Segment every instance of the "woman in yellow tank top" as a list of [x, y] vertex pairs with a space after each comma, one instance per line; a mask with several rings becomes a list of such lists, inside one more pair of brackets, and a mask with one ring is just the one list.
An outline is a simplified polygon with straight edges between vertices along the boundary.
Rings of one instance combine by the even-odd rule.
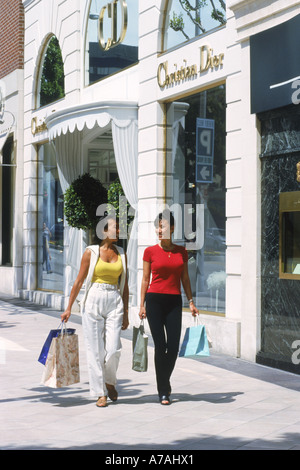
[[117, 401], [118, 393], [115, 387], [117, 381], [116, 376], [121, 350], [120, 331], [128, 328], [128, 300], [129, 296], [126, 270], [126, 259], [121, 249], [114, 244], [118, 241], [119, 229], [118, 222], [112, 217], [108, 216], [103, 235], [103, 240], [100, 245], [93, 245], [88, 247], [83, 255], [80, 270], [71, 292], [68, 307], [61, 316], [62, 321], [67, 322], [71, 314], [71, 308], [86, 278], [86, 291], [82, 316], [82, 323], [86, 347], [90, 387], [90, 394], [98, 398], [96, 405], [101, 408], [107, 406], [107, 396], [113, 401]]
[[[95, 268], [92, 280], [92, 283], [108, 284], [113, 285], [118, 285], [118, 281], [123, 269], [122, 266], [121, 256], [119, 253], [117, 260], [113, 262], [105, 262], [100, 256]], [[100, 251], [101, 253], [101, 246]]]

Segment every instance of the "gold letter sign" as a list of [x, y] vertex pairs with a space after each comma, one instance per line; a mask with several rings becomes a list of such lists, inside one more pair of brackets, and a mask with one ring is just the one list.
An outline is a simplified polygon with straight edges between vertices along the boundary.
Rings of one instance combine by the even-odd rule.
[[[127, 4], [125, 0], [113, 0], [101, 9], [98, 22], [98, 38], [100, 46], [102, 50], [106, 51], [118, 45], [124, 40], [127, 30], [128, 21]], [[104, 35], [104, 20], [106, 9], [109, 18], [111, 19], [111, 36], [105, 44]], [[118, 9], [118, 3], [120, 3], [121, 11], [121, 32], [119, 38], [117, 38], [118, 20], [117, 21]]]

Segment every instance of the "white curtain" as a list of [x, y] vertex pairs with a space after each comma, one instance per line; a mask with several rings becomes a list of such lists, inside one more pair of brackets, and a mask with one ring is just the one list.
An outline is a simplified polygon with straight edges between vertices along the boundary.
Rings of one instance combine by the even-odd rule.
[[129, 290], [132, 297], [132, 305], [137, 305], [137, 242], [138, 214], [137, 216], [138, 200], [138, 188], [137, 184], [138, 178], [138, 124], [136, 120], [126, 121], [121, 121], [114, 119], [112, 121], [112, 130], [114, 150], [117, 167], [120, 181], [124, 191], [126, 198], [131, 206], [135, 211], [135, 216], [131, 230], [130, 237], [127, 249], [127, 256], [129, 276]]
[[[135, 212], [135, 217], [133, 222], [129, 241], [127, 249], [127, 254], [129, 277], [129, 287], [133, 305], [137, 305], [137, 234], [138, 220], [137, 215], [138, 199], [137, 176], [138, 148], [138, 124], [136, 119], [129, 119], [119, 120], [111, 116], [111, 122], [115, 157], [120, 181], [127, 199], [129, 203]], [[81, 143], [82, 137], [81, 132], [76, 128], [70, 132], [62, 133], [54, 137], [54, 143], [57, 159], [57, 164], [60, 182], [63, 193], [76, 178], [82, 174], [82, 158], [81, 151], [82, 147]], [[73, 283], [77, 276], [80, 266], [82, 254], [82, 231], [65, 225], [64, 257], [65, 271], [65, 296], [68, 297]]]
[[189, 104], [187, 103], [183, 103], [175, 102], [171, 104], [173, 113], [172, 134], [172, 173], [174, 174], [175, 168], [174, 170], [174, 166], [176, 155], [178, 139], [180, 124], [184, 130], [185, 128], [185, 117], [187, 113], [189, 108]]
[[[66, 133], [66, 135], [61, 134], [60, 136], [56, 137], [54, 145], [56, 153], [59, 178], [63, 194], [64, 192], [77, 177], [82, 174], [81, 141], [80, 133], [76, 128], [73, 133]], [[77, 276], [79, 269], [82, 255], [81, 238], [81, 230], [68, 226], [64, 223], [65, 228], [64, 233], [64, 254], [65, 276], [65, 295], [67, 298], [70, 294], [70, 290]]]

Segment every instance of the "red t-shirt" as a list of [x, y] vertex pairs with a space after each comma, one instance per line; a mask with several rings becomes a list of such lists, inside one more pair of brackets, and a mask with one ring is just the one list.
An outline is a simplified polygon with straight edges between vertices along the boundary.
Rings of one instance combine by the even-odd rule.
[[158, 244], [145, 249], [143, 260], [149, 262], [151, 265], [151, 269], [152, 279], [147, 292], [152, 293], [177, 294], [181, 294], [181, 284], [180, 282], [183, 269], [184, 263], [188, 261], [188, 255], [186, 249], [181, 246], [175, 245], [173, 250], [169, 252], [163, 250]]

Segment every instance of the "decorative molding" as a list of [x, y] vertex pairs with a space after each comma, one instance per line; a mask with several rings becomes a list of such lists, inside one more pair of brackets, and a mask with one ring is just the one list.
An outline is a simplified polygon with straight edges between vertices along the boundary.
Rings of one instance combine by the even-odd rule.
[[25, 10], [30, 6], [32, 6], [30, 5], [36, 1], [34, 0], [23, 0], [23, 5]]
[[270, 0], [228, 0], [227, 5], [228, 9], [232, 10], [235, 16], [237, 36], [239, 42], [247, 40], [251, 36], [267, 29], [275, 26], [290, 19], [300, 13], [300, 4], [299, 0], [290, 0], [288, 6], [286, 0], [273, 0], [272, 5], [270, 5]]

